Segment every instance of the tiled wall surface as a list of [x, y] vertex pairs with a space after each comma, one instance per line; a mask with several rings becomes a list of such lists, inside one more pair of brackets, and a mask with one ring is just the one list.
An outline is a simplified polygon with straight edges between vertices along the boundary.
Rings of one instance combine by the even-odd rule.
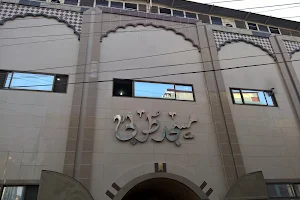
[[[143, 80], [193, 84], [196, 102], [187, 102], [167, 100], [120, 97], [112, 97], [112, 82], [98, 83], [97, 116], [95, 128], [92, 176], [92, 193], [96, 199], [106, 199], [105, 192], [117, 178], [134, 167], [144, 164], [150, 164], [156, 162], [164, 162], [180, 166], [193, 173], [195, 178], [203, 180], [214, 187], [217, 196], [221, 198], [225, 193], [226, 189], [220, 156], [209, 102], [206, 89], [206, 85], [203, 74], [197, 72], [196, 74], [178, 75], [144, 79]], [[110, 80], [114, 78], [132, 78], [164, 75], [173, 73], [190, 72], [202, 70], [201, 58], [198, 50], [182, 37], [171, 31], [149, 27], [138, 26], [118, 30], [117, 33], [112, 33], [104, 38], [100, 46], [100, 61], [104, 62], [99, 65], [99, 80]], [[190, 129], [196, 136], [194, 140], [186, 141], [181, 137], [182, 146], [178, 147], [173, 143], [166, 141], [157, 144], [150, 140], [144, 143], [139, 143], [133, 146], [128, 142], [121, 142], [116, 139], [114, 132], [116, 124], [112, 121], [115, 115], [129, 112], [133, 113], [135, 122], [140, 129], [145, 129], [148, 125], [144, 115], [141, 120], [135, 112], [139, 109], [144, 109], [149, 112], [161, 111], [161, 115], [157, 119], [161, 121], [162, 125], [157, 133], [153, 133], [150, 137], [156, 137], [163, 129], [164, 125], [170, 126], [174, 123], [168, 114], [170, 111], [178, 113], [173, 121], [180, 123], [187, 123], [190, 114], [194, 114], [199, 118], [198, 122], [193, 124]], [[173, 52], [184, 50], [194, 50], [179, 53], [115, 62], [108, 62], [114, 60]], [[142, 68], [146, 68], [141, 70], [120, 71], [112, 73], [103, 72], [109, 70], [120, 70], [126, 68]], [[183, 65], [146, 69], [155, 66], [162, 66], [171, 64], [183, 64]], [[121, 125], [120, 130], [124, 130], [124, 125]], [[197, 64], [184, 64], [193, 62]]]
[[[223, 47], [219, 52], [219, 57], [222, 68], [235, 67], [248, 65], [256, 65], [270, 63], [271, 64], [224, 71], [222, 73], [224, 77], [225, 84], [228, 90], [227, 95], [230, 102], [239, 141], [247, 173], [255, 171], [262, 170], [266, 179], [294, 178], [300, 176], [299, 170], [300, 162], [300, 158], [298, 153], [300, 144], [300, 137], [296, 119], [292, 110], [291, 104], [277, 66], [272, 58], [259, 48], [243, 42], [238, 43], [230, 44]], [[233, 105], [229, 89], [229, 87], [252, 89], [258, 89], [267, 90], [275, 87], [275, 97], [279, 107], [267, 107], [243, 105]], [[257, 56], [254, 58], [245, 58], [235, 59], [247, 56]]]
[[[6, 179], [10, 180], [29, 179], [34, 179], [38, 180], [42, 169], [47, 169], [59, 172], [62, 172], [64, 161], [72, 102], [72, 97], [74, 85], [69, 84], [67, 93], [54, 93], [31, 91], [0, 90], [0, 180]], [[77, 60], [79, 43], [76, 35], [66, 25], [55, 20], [39, 17], [34, 18], [29, 17], [7, 22], [1, 27], [0, 38], [11, 38], [9, 39], [0, 39], [0, 69], [15, 70], [36, 70], [36, 72], [46, 73], [68, 74], [75, 73], [75, 69], [73, 66], [77, 64]], [[37, 79], [35, 84], [46, 84], [41, 80]], [[74, 76], [69, 76], [69, 83], [74, 82]], [[21, 28], [16, 31], [15, 27], [27, 27], [29, 28]], [[56, 68], [63, 66], [71, 66], [64, 68]], [[55, 68], [51, 69], [44, 70], [45, 68]], [[48, 36], [50, 35], [60, 35], [58, 36]]]

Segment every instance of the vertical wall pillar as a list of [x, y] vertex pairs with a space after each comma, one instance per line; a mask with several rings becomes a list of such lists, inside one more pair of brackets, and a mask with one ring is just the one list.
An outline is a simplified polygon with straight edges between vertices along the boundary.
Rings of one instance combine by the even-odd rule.
[[[300, 115], [300, 83], [298, 78], [291, 61], [289, 54], [286, 49], [282, 39], [278, 36], [271, 36], [270, 39], [271, 44], [276, 56], [276, 57], [281, 74], [290, 96], [291, 101], [294, 107], [295, 113], [297, 117], [299, 123]], [[275, 91], [276, 93], [276, 89], [275, 87]]]
[[80, 106], [78, 122], [78, 125], [72, 134], [77, 136], [72, 143], [67, 142], [67, 150], [68, 152], [65, 157], [65, 162], [64, 173], [72, 176], [82, 183], [86, 188], [90, 188], [92, 165], [93, 142], [96, 117], [96, 112], [98, 76], [98, 66], [100, 54], [100, 40], [102, 11], [98, 7], [90, 9], [83, 14], [83, 22], [78, 60], [78, 64], [76, 78], [76, 82], [84, 82], [81, 84], [76, 84], [75, 88], [73, 101], [77, 102]]
[[[212, 71], [206, 72], [204, 74], [207, 85], [208, 94], [210, 102], [219, 146], [226, 182], [228, 187], [232, 186], [232, 185], [238, 178], [245, 174], [245, 170], [243, 160], [240, 149], [234, 124], [230, 106], [229, 104], [226, 90], [225, 85], [221, 71]], [[217, 50], [212, 30], [207, 26], [199, 22], [197, 25], [198, 35], [199, 39], [204, 70], [217, 70], [221, 68], [218, 57]]]

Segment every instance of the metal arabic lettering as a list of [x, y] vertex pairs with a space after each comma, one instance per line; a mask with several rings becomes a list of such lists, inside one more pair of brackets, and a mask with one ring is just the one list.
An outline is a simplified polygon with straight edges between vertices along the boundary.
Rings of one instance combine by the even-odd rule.
[[[137, 113], [141, 119], [143, 114], [146, 114], [146, 120], [148, 120], [148, 128], [140, 131], [134, 122], [134, 118], [131, 112], [128, 112], [125, 118], [125, 115], [116, 115], [113, 120], [118, 122], [115, 129], [115, 134], [118, 140], [123, 141], [130, 141], [131, 144], [134, 145], [138, 143], [143, 143], [147, 141], [150, 135], [156, 132], [160, 127], [160, 121], [154, 118], [158, 117], [161, 114], [159, 110], [153, 114], [144, 110], [138, 110]], [[182, 145], [179, 140], [181, 132], [181, 129], [187, 129], [191, 127], [192, 123], [197, 122], [198, 118], [194, 115], [190, 115], [188, 123], [184, 124], [176, 124], [178, 123], [173, 124], [173, 127], [169, 128], [166, 125], [163, 130], [159, 136], [152, 138], [153, 142], [162, 142], [166, 138], [170, 142], [174, 142], [178, 146]], [[125, 132], [132, 130], [131, 134], [122, 134], [118, 131], [120, 126], [125, 120], [129, 120], [131, 122], [125, 125]], [[184, 139], [193, 139], [195, 136], [190, 132], [186, 132], [183, 136]], [[175, 112], [168, 112], [169, 116], [173, 119], [176, 114]]]

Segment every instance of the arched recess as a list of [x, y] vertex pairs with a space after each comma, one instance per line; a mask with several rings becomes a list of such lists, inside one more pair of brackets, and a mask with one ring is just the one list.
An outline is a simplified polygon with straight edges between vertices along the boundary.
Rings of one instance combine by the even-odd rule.
[[74, 34], [78, 36], [78, 40], [80, 36], [80, 34], [79, 30], [76, 30], [76, 26], [75, 25], [71, 25], [67, 20], [60, 18], [56, 16], [53, 16], [41, 13], [36, 14], [30, 13], [24, 13], [26, 14], [21, 14], [13, 15], [12, 17], [8, 17], [1, 20], [0, 21], [0, 25], [4, 25], [6, 21], [12, 21], [19, 18], [34, 17], [44, 17], [49, 19], [53, 19], [57, 20], [57, 21], [65, 24], [65, 25], [73, 30]]
[[158, 25], [151, 23], [138, 23], [132, 24], [134, 23], [130, 23], [123, 26], [117, 26], [115, 29], [109, 30], [104, 34], [101, 37], [100, 41], [102, 41], [103, 38], [108, 37], [108, 36], [110, 33], [114, 33], [118, 31], [120, 29], [126, 29], [128, 27], [135, 27], [139, 26], [148, 27], [153, 27], [159, 29], [163, 29], [167, 31], [171, 31], [178, 35], [182, 36], [185, 40], [190, 42], [192, 45], [200, 50], [200, 48], [192, 39], [187, 37], [184, 33], [178, 31], [173, 28], [167, 27], [163, 25]]
[[153, 179], [160, 179], [160, 178], [173, 180], [178, 182], [184, 185], [194, 192], [199, 199], [204, 200], [208, 200], [213, 191], [207, 184], [204, 180], [197, 180], [193, 174], [193, 173], [182, 167], [174, 165], [168, 163], [164, 163], [165, 167], [165, 172], [155, 172], [154, 168], [157, 163], [154, 164], [149, 164], [141, 165], [138, 167], [132, 169], [125, 173], [121, 176], [114, 182], [106, 193], [109, 197], [109, 194], [113, 194], [113, 191], [117, 190], [117, 193], [110, 197], [116, 200], [120, 200], [133, 188], [139, 184], [145, 181]]
[[276, 58], [274, 54], [267, 49], [262, 46], [251, 41], [247, 40], [243, 38], [240, 38], [236, 39], [228, 40], [220, 44], [218, 48], [218, 51], [220, 51], [222, 47], [226, 46], [226, 45], [234, 43], [243, 42], [247, 44], [250, 44], [254, 46], [259, 48], [270, 55], [275, 61], [276, 59]]

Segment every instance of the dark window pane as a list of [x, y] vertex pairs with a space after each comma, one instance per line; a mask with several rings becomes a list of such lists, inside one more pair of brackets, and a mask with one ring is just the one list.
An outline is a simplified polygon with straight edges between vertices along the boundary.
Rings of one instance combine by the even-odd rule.
[[114, 79], [113, 84], [113, 96], [123, 96], [130, 97], [134, 96], [132, 94], [132, 80], [128, 80]]
[[135, 82], [134, 85], [134, 96], [139, 97], [159, 98], [174, 99], [175, 99], [175, 94], [174, 85], [172, 84], [153, 83], [143, 82]]
[[269, 92], [265, 92], [264, 94], [268, 105], [270, 106], [274, 106], [274, 104], [273, 100], [272, 95], [274, 95], [271, 91]]
[[239, 28], [246, 29], [246, 26], [244, 21], [235, 20], [236, 27]]
[[260, 31], [265, 32], [269, 32], [269, 30], [267, 26], [262, 25], [258, 25]]
[[267, 186], [268, 192], [270, 197], [293, 197], [295, 196], [292, 185], [290, 184], [268, 184]]
[[12, 74], [14, 73], [10, 72], [7, 74], [7, 75], [4, 87], [7, 88], [9, 88], [11, 82]]
[[111, 5], [110, 6], [115, 8], [119, 8], [123, 9], [123, 3], [121, 2], [117, 2], [111, 1]]
[[147, 6], [143, 4], [139, 4], [139, 11], [147, 12], [145, 11], [147, 11], [146, 7]]
[[242, 98], [240, 92], [240, 90], [232, 90], [233, 99], [235, 104], [243, 104]]
[[[210, 20], [208, 15], [200, 14], [198, 15], [199, 21], [200, 19], [203, 23], [207, 23], [210, 24]], [[188, 19], [188, 12], [186, 12], [186, 16]], [[193, 14], [195, 13], [190, 13]]]
[[64, 4], [77, 5], [78, 1], [76, 0], [65, 0], [64, 3]]
[[193, 93], [193, 89], [192, 86], [179, 85], [175, 85], [176, 95], [176, 99], [179, 100], [188, 100], [193, 101], [194, 99]]
[[212, 24], [218, 25], [222, 25], [222, 21], [221, 18], [217, 17], [211, 17], [211, 20]]
[[68, 76], [66, 75], [56, 75], [54, 83], [53, 92], [61, 93], [65, 93], [67, 92]]
[[93, 7], [94, 3], [94, 0], [80, 0], [80, 6], [86, 6]]
[[184, 12], [182, 11], [177, 10], [173, 10], [173, 16], [184, 17]]
[[34, 74], [28, 73], [24, 73], [14, 72], [12, 78], [9, 88], [14, 89], [33, 90], [52, 91], [52, 88], [54, 79], [54, 75]]
[[256, 24], [254, 23], [249, 23], [248, 21], [248, 26], [250, 30], [258, 30]]
[[96, 0], [96, 5], [103, 6], [109, 7], [108, 6], [108, 1], [104, 0]]
[[280, 34], [279, 29], [275, 27], [269, 27], [271, 33], [278, 34]]
[[164, 14], [171, 15], [171, 10], [167, 8], [160, 8], [160, 14]]
[[39, 187], [37, 186], [26, 186], [25, 195], [25, 196], [24, 200], [37, 200], [38, 191]]
[[154, 6], [152, 6], [151, 9], [151, 13], [158, 13], [158, 7]]
[[244, 90], [242, 90], [242, 93], [244, 101], [245, 104], [249, 104], [262, 105], [267, 105], [267, 104], [266, 100], [264, 96], [264, 92], [260, 91]]
[[128, 9], [133, 10], [137, 10], [137, 4], [127, 3], [125, 3], [125, 8]]
[[291, 32], [292, 36], [296, 36], [300, 37], [300, 32], [296, 31], [292, 31], [291, 29]]
[[3, 88], [5, 86], [6, 80], [8, 73], [7, 71], [1, 70], [0, 71], [0, 88]]
[[17, 199], [21, 200], [25, 197], [24, 196], [25, 187], [17, 186], [12, 186], [10, 187], [5, 187], [4, 186], [2, 195], [1, 200], [19, 200]]
[[300, 197], [300, 184], [294, 184], [294, 189], [297, 196], [298, 197]]
[[197, 19], [197, 15], [195, 13], [185, 12], [186, 14], [186, 18], [190, 18]]

